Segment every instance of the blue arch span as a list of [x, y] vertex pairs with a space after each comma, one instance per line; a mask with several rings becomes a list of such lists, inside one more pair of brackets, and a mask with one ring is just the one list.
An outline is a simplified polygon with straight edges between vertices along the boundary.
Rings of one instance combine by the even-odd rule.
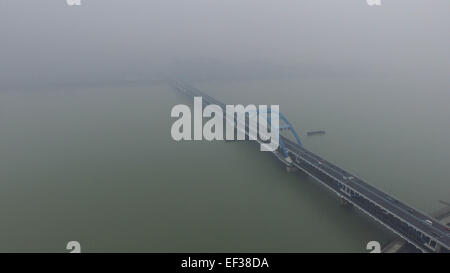
[[[293, 135], [296, 140], [297, 144], [302, 147], [302, 143], [299, 136], [292, 125], [288, 120], [282, 113], [278, 112], [279, 116], [279, 117], [287, 126], [283, 128], [288, 128], [290, 132], [292, 132]], [[285, 158], [289, 157], [288, 156], [288, 152], [284, 143], [282, 139], [280, 137], [279, 140], [279, 145]], [[267, 113], [271, 113], [272, 111], [269, 107], [266, 112]], [[271, 127], [271, 122], [269, 117], [268, 119], [268, 123]], [[259, 111], [258, 109], [257, 112]]]

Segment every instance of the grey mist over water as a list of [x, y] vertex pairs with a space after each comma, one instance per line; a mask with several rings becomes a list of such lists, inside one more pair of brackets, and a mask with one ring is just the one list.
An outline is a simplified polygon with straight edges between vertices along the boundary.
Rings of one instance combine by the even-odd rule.
[[[1, 123], [1, 181], [2, 225], [0, 233], [3, 251], [62, 251], [66, 241], [77, 239], [87, 251], [364, 251], [366, 242], [374, 239], [385, 243], [391, 236], [354, 210], [340, 207], [337, 199], [305, 176], [288, 173], [270, 153], [261, 152], [255, 143], [197, 142], [174, 142], [170, 135], [170, 109], [175, 104], [192, 102], [164, 85], [140, 87], [133, 86], [60, 90], [38, 93], [1, 93], [2, 108]], [[442, 101], [419, 102], [430, 111], [419, 117], [415, 115], [414, 99], [395, 98], [391, 93], [377, 95], [392, 98], [381, 108], [376, 106], [377, 97], [360, 97], [358, 106], [349, 104], [343, 95], [333, 97], [334, 87], [349, 85], [346, 80], [324, 79], [321, 84], [307, 79], [284, 80], [261, 80], [219, 83], [202, 83], [197, 86], [223, 101], [248, 103], [257, 94], [259, 103], [272, 102], [274, 88], [284, 94], [275, 101], [301, 134], [305, 146], [426, 213], [439, 208], [438, 199], [446, 200], [450, 194], [448, 185], [450, 149], [446, 144], [449, 129], [443, 125], [445, 110]], [[323, 128], [327, 130], [326, 136], [306, 137], [305, 130]], [[352, 79], [352, 86], [386, 90], [383, 84], [355, 83]], [[349, 95], [357, 96], [358, 90], [348, 90]]]
[[[305, 175], [288, 172], [270, 153], [260, 152], [257, 144], [245, 142], [173, 141], [170, 134], [172, 106], [180, 103], [192, 105], [192, 101], [170, 89], [167, 79], [187, 80], [201, 90], [228, 104], [276, 104], [297, 130], [307, 148], [414, 207], [428, 213], [440, 208], [439, 200], [450, 201], [450, 107], [450, 69], [448, 1], [394, 1], [373, 9], [360, 0], [340, 4], [330, 1], [230, 1], [215, 4], [197, 0], [190, 5], [163, 1], [86, 1], [78, 10], [48, 1], [26, 5], [20, 1], [5, 1], [0, 4], [0, 36], [3, 42], [0, 69], [0, 252], [25, 251], [65, 252], [66, 242], [79, 241], [85, 252], [228, 252], [365, 252], [367, 241], [378, 240], [384, 245], [394, 236], [353, 209], [339, 207], [339, 200]], [[306, 137], [306, 130], [326, 129], [324, 136]]]

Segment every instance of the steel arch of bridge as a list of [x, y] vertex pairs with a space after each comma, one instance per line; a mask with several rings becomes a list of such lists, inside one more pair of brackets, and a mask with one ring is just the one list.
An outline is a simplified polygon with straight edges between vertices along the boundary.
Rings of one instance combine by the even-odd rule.
[[[282, 113], [273, 111], [273, 112], [278, 113], [280, 119], [284, 122], [286, 126], [283, 126], [282, 129], [288, 129], [293, 135], [296, 140], [297, 144], [302, 147], [302, 143], [299, 136], [292, 125], [288, 120]], [[286, 159], [289, 155], [285, 145], [282, 139], [279, 136], [279, 145], [284, 156]], [[267, 118], [267, 122], [271, 128], [271, 122], [270, 118]], [[269, 107], [266, 112], [266, 114], [268, 113], [272, 113], [272, 111]], [[259, 113], [259, 110], [255, 111]], [[280, 130], [281, 126], [279, 126]]]

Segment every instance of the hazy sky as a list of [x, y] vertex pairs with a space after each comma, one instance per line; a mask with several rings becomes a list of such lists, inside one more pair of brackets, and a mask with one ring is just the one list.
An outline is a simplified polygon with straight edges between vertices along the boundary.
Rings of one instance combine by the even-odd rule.
[[178, 68], [189, 69], [190, 65], [198, 70], [208, 70], [220, 63], [231, 69], [244, 66], [248, 69], [262, 65], [281, 67], [293, 67], [304, 70], [365, 71], [373, 71], [385, 73], [407, 73], [437, 77], [444, 80], [450, 73], [450, 0], [382, 0], [382, 7], [369, 7], [364, 0], [157, 0], [82, 0], [81, 7], [69, 7], [64, 0], [0, 0], [0, 87], [26, 83], [66, 82], [80, 82], [93, 79], [105, 79], [130, 75], [158, 76]]

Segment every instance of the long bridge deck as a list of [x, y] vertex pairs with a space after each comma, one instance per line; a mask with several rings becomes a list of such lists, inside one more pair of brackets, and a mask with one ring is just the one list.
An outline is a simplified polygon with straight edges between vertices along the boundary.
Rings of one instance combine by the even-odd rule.
[[[273, 152], [282, 162], [291, 167], [299, 169], [308, 174], [340, 197], [343, 201], [356, 207], [373, 219], [381, 224], [410, 243], [423, 252], [450, 252], [450, 229], [435, 219], [419, 211], [396, 199], [384, 192], [372, 186], [361, 179], [355, 176], [308, 150], [301, 145], [280, 134], [280, 139], [284, 144], [285, 151], [288, 154], [289, 160], [285, 160], [285, 155], [279, 149]], [[202, 96], [204, 105], [214, 104], [219, 106], [224, 110], [226, 105], [195, 88], [191, 86], [176, 84], [176, 89], [190, 96]]]

